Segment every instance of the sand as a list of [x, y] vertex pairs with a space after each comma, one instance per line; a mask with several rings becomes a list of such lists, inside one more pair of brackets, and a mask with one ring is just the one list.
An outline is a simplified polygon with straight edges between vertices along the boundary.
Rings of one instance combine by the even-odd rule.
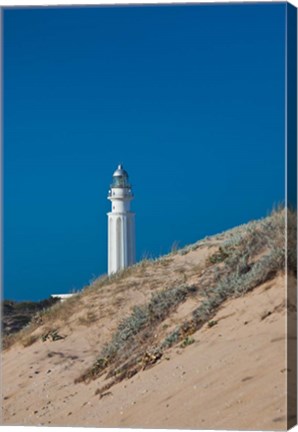
[[[103, 396], [95, 395], [96, 390], [105, 382], [103, 377], [88, 384], [82, 383], [74, 384], [75, 378], [93, 362], [103, 343], [107, 340], [119, 321], [120, 312], [124, 315], [135, 301], [143, 303], [146, 293], [121, 292], [122, 302], [120, 307], [113, 306], [109, 313], [103, 314], [99, 327], [98, 322], [89, 326], [75, 325], [63, 328], [68, 338], [54, 342], [41, 340], [25, 348], [20, 344], [16, 344], [3, 353], [2, 362], [3, 396], [3, 425], [35, 425], [113, 427], [207, 429], [243, 429], [286, 430], [286, 348], [285, 341], [286, 319], [284, 302], [285, 294], [285, 279], [282, 274], [245, 295], [225, 302], [213, 319], [218, 323], [209, 329], [207, 324], [193, 335], [194, 343], [184, 348], [177, 345], [168, 350], [158, 363], [134, 376], [115, 385]], [[180, 320], [194, 305], [189, 301], [179, 308], [172, 320]], [[182, 260], [194, 259], [194, 254], [176, 258], [186, 265]], [[207, 250], [199, 251], [198, 262], [202, 262]], [[109, 301], [106, 296], [102, 301], [108, 307]], [[103, 306], [102, 312], [107, 311]]]

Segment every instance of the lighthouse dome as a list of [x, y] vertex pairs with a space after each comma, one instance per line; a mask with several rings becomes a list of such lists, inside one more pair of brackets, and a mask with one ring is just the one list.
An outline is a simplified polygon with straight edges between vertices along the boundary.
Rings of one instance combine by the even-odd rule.
[[123, 168], [122, 164], [119, 164], [117, 168], [113, 175], [113, 177], [124, 177], [128, 178], [128, 174]]

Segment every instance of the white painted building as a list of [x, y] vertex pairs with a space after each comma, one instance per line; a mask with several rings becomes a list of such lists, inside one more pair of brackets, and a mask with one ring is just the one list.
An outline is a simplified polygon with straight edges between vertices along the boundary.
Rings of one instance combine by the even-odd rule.
[[133, 195], [127, 172], [123, 168], [120, 164], [113, 175], [113, 180], [108, 194], [108, 198], [111, 202], [112, 207], [110, 212], [108, 214], [108, 274], [110, 275], [135, 263], [135, 214], [130, 211], [130, 203], [133, 198]]
[[75, 293], [70, 293], [66, 294], [52, 294], [51, 297], [54, 298], [58, 298], [62, 301], [64, 301], [69, 298], [75, 295]]

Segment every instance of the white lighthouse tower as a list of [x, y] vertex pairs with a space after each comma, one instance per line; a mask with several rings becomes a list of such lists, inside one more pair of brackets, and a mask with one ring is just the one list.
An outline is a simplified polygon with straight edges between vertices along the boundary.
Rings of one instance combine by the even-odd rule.
[[111, 202], [112, 206], [111, 212], [108, 213], [108, 274], [110, 275], [135, 263], [135, 214], [130, 211], [130, 202], [133, 198], [132, 190], [128, 180], [128, 174], [120, 164], [114, 173], [112, 183], [108, 194], [108, 198]]

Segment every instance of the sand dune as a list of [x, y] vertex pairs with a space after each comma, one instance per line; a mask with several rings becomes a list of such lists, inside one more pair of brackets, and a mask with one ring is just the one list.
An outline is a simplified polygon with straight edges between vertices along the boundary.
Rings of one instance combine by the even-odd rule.
[[[2, 362], [3, 392], [3, 425], [37, 425], [110, 427], [220, 429], [243, 429], [284, 430], [287, 426], [287, 411], [286, 400], [288, 371], [286, 361], [286, 337], [285, 277], [282, 271], [241, 296], [233, 296], [218, 307], [210, 320], [183, 341], [178, 342], [164, 351], [160, 359], [132, 376], [115, 383], [105, 391], [98, 392], [108, 381], [105, 373], [90, 382], [75, 382], [80, 375], [93, 364], [104, 344], [108, 343], [123, 318], [129, 316], [132, 306], [141, 305], [148, 301], [153, 293], [171, 286], [184, 283], [202, 285], [202, 281], [212, 280], [212, 270], [223, 263], [213, 263], [210, 257], [218, 257], [219, 243], [233, 235], [227, 234], [200, 243], [199, 247], [165, 257], [159, 262], [147, 263], [129, 271], [122, 277], [108, 283], [97, 284], [75, 299], [67, 300], [56, 313], [48, 316], [40, 325], [33, 327], [3, 353]], [[189, 317], [201, 301], [202, 294], [199, 289], [197, 294], [189, 297], [173, 310], [156, 328], [155, 340], [157, 344], [163, 339], [166, 333]], [[53, 327], [63, 339], [53, 340], [49, 337], [43, 341], [40, 336]], [[36, 336], [32, 344], [25, 342], [32, 334]]]

